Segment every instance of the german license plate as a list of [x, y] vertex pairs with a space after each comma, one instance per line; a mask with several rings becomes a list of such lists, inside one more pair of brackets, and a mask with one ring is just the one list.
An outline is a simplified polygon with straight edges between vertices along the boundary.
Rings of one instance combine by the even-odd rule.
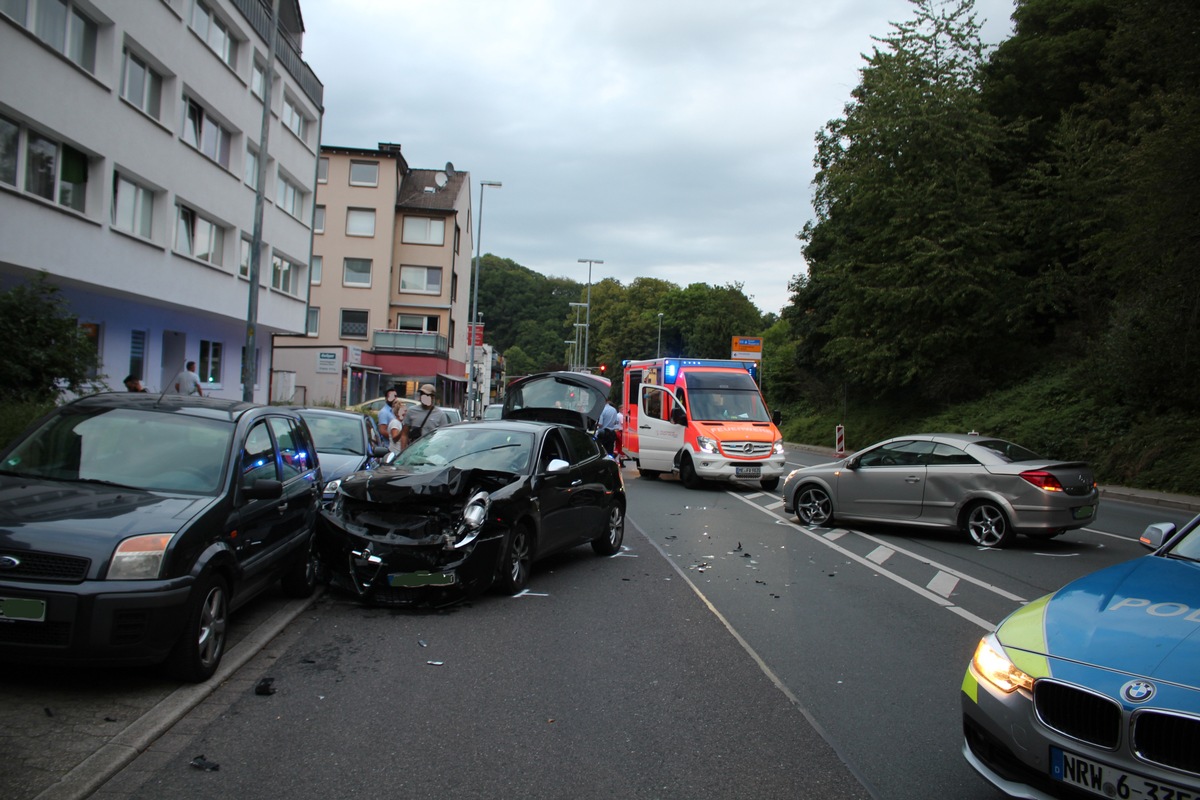
[[388, 585], [393, 587], [453, 586], [456, 582], [456, 576], [452, 573], [418, 571], [410, 573], [392, 573], [388, 575]]
[[0, 620], [19, 620], [41, 622], [45, 620], [45, 604], [43, 600], [20, 598], [0, 598]]
[[1105, 797], [1134, 800], [1200, 800], [1200, 793], [1152, 780], [1094, 761], [1055, 747], [1051, 747], [1051, 777], [1062, 782]]
[[735, 466], [735, 477], [748, 478], [757, 478], [761, 476], [761, 466]]
[[1087, 506], [1077, 507], [1073, 509], [1073, 515], [1075, 519], [1081, 519], [1090, 517], [1093, 514], [1094, 506]]

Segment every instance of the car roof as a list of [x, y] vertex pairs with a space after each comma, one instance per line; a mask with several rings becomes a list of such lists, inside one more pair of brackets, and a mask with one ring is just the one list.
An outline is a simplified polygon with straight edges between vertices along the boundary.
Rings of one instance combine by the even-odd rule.
[[[250, 412], [258, 410], [270, 410], [270, 407], [244, 401], [204, 396], [190, 396], [164, 393], [160, 394], [129, 392], [107, 392], [82, 397], [67, 404], [61, 408], [98, 409], [140, 409], [159, 412], [188, 414], [208, 418], [224, 419], [233, 422]], [[274, 407], [285, 412], [289, 409]]]
[[311, 414], [346, 417], [360, 420], [364, 418], [364, 414], [360, 412], [328, 407], [316, 407], [288, 406], [287, 408], [296, 411], [302, 415]]

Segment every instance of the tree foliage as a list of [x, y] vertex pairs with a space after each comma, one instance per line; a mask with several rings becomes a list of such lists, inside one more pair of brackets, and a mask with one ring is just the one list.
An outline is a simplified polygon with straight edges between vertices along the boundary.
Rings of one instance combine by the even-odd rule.
[[0, 294], [0, 339], [6, 343], [0, 358], [0, 402], [43, 403], [56, 401], [64, 390], [80, 393], [98, 366], [98, 353], [55, 286], [42, 273], [32, 280], [17, 284]]

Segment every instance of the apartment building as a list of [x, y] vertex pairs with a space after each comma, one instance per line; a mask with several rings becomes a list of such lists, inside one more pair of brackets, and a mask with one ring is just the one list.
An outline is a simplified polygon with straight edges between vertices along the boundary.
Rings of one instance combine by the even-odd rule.
[[[308, 323], [304, 337], [281, 335], [274, 337], [275, 398], [306, 404], [353, 404], [382, 395], [393, 384], [410, 397], [422, 382], [436, 385], [442, 405], [462, 407], [466, 390], [467, 326], [472, 251], [469, 174], [456, 171], [450, 163], [443, 170], [410, 168], [398, 144], [382, 143], [375, 149], [322, 145], [320, 153]], [[292, 384], [291, 396], [282, 396], [279, 388]]]
[[303, 25], [299, 0], [281, 0], [271, 80], [269, 134], [265, 153], [260, 146], [272, 13], [272, 0], [0, 0], [0, 183], [0, 284], [8, 286], [44, 271], [61, 288], [69, 307], [96, 342], [102, 367], [97, 382], [119, 389], [126, 374], [139, 376], [152, 391], [164, 389], [185, 362], [195, 360], [206, 394], [242, 398], [242, 367], [250, 302], [250, 268], [260, 161], [266, 163], [258, 293], [255, 401], [269, 400], [271, 334], [305, 330], [316, 176], [324, 87], [302, 58]]

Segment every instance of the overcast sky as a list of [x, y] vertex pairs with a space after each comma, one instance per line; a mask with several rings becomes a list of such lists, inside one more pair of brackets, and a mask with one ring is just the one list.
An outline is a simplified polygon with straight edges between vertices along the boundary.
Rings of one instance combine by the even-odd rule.
[[[304, 56], [326, 88], [322, 144], [374, 148], [381, 142], [399, 142], [410, 167], [440, 169], [448, 162], [472, 175], [472, 206], [479, 205], [479, 180], [500, 181], [504, 186], [483, 190], [482, 249], [540, 272], [587, 281], [585, 258], [604, 260], [593, 267], [592, 282], [611, 276], [626, 285], [641, 275], [678, 284], [739, 282], [761, 311], [778, 312], [789, 302], [788, 281], [805, 269], [797, 233], [812, 216], [814, 133], [841, 113], [876, 38], [892, 33], [889, 23], [913, 17], [908, 0], [321, 0], [300, 0], [305, 24]], [[1011, 34], [1012, 0], [975, 0], [986, 43], [995, 44]]]

